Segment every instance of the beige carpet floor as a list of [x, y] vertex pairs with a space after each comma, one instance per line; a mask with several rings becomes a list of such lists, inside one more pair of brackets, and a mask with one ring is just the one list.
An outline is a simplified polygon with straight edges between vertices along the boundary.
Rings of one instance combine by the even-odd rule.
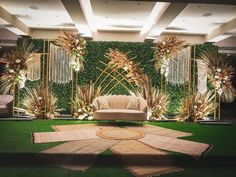
[[42, 143], [55, 142], [70, 141], [88, 139], [96, 139], [101, 138], [97, 136], [96, 133], [98, 129], [81, 129], [79, 130], [66, 131], [50, 132], [39, 132], [33, 133], [33, 137], [34, 143]]
[[45, 162], [52, 165], [57, 166], [68, 169], [78, 171], [84, 171], [91, 167], [94, 163], [98, 154], [99, 154], [110, 148], [110, 147], [119, 142], [120, 141], [112, 140], [100, 139], [96, 139], [94, 140], [87, 140], [71, 141], [54, 147], [41, 152], [40, 151], [40, 155]]
[[141, 130], [145, 132], [147, 134], [152, 134], [161, 136], [165, 136], [175, 138], [190, 136], [192, 135], [192, 133], [188, 133], [179, 131], [166, 128], [159, 127], [157, 126], [149, 125], [146, 125], [142, 126], [126, 126], [127, 128], [132, 129]]
[[111, 124], [108, 123], [106, 124], [99, 125], [95, 124], [84, 124], [68, 125], [60, 125], [52, 126], [52, 128], [56, 131], [70, 131], [74, 130], [89, 129], [94, 129], [98, 130], [102, 128], [112, 128], [117, 127]]
[[181, 168], [176, 165], [173, 160], [166, 151], [170, 151], [182, 153], [190, 155], [196, 158], [200, 157], [209, 149], [210, 145], [186, 140], [176, 139], [179, 137], [189, 136], [192, 134], [151, 125], [139, 126], [130, 126], [122, 127], [122, 129], [127, 129], [140, 131], [144, 133], [144, 137], [131, 140], [117, 140], [105, 139], [96, 135], [96, 132], [107, 129], [117, 129], [117, 126], [110, 124], [101, 125], [91, 124], [79, 124], [77, 125], [61, 125], [53, 126], [53, 129], [57, 132], [37, 132], [33, 133], [33, 137], [34, 143], [43, 143], [52, 142], [69, 141], [41, 152], [40, 154], [47, 163], [77, 171], [84, 171], [93, 165], [97, 155], [106, 150], [111, 149], [113, 153], [117, 154], [121, 159], [125, 167], [133, 174], [139, 177], [143, 177], [173, 172], [181, 170]]
[[195, 158], [199, 158], [207, 151], [210, 146], [210, 145], [202, 143], [185, 140], [178, 139], [164, 136], [153, 135], [151, 134], [146, 134], [146, 136], [138, 140], [141, 142], [151, 146], [154, 148], [161, 149], [169, 151], [177, 152], [187, 154], [192, 156]]
[[142, 143], [135, 140], [124, 140], [119, 143], [111, 147], [112, 152], [116, 154], [120, 157], [123, 162], [125, 167], [134, 175], [138, 177], [147, 177], [155, 175], [156, 176], [167, 173], [175, 172], [181, 170], [183, 170], [175, 164], [173, 160], [169, 157], [168, 153], [162, 151], [157, 149], [155, 149]]

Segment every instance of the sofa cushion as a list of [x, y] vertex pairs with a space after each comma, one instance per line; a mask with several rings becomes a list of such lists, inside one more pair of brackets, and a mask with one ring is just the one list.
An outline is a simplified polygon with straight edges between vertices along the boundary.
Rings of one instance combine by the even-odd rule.
[[94, 118], [97, 120], [134, 120], [141, 121], [146, 120], [146, 113], [143, 112], [138, 110], [124, 109], [106, 109], [102, 110], [99, 110], [94, 112]]
[[139, 98], [134, 97], [130, 97], [128, 103], [126, 107], [126, 109], [136, 110], [140, 110]]
[[126, 114], [133, 113], [144, 113], [142, 111], [138, 110], [124, 109], [102, 109], [104, 110], [99, 110], [95, 112], [102, 113], [128, 113]]
[[110, 107], [108, 103], [108, 100], [105, 98], [101, 98], [97, 100], [98, 106], [100, 111], [101, 110], [106, 109], [110, 109]]

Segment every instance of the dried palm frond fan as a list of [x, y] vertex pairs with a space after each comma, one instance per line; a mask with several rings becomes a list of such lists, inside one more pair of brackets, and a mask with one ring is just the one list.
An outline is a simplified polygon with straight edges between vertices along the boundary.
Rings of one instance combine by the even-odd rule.
[[144, 80], [144, 73], [139, 68], [138, 64], [131, 60], [135, 58], [129, 59], [128, 54], [130, 52], [124, 53], [117, 49], [109, 49], [109, 52], [104, 56], [107, 57], [110, 61], [107, 63], [115, 69], [119, 69], [119, 68], [123, 69], [128, 73], [124, 76], [126, 77], [128, 82], [130, 83], [134, 83], [139, 86], [140, 86], [143, 84]]
[[210, 82], [215, 88], [217, 93], [222, 97], [226, 99], [229, 98], [230, 98], [232, 102], [232, 96], [235, 95], [235, 90], [232, 85], [232, 79], [234, 75], [234, 69], [231, 64], [230, 60], [228, 59], [226, 55], [219, 54], [217, 49], [212, 49], [206, 51], [200, 55], [200, 60], [201, 60], [207, 64], [208, 68], [208, 77]]
[[198, 120], [200, 120], [206, 118], [208, 115], [213, 113], [214, 109], [214, 104], [213, 99], [214, 101], [214, 95], [212, 91], [209, 91], [202, 94], [199, 92], [198, 92], [191, 96], [184, 99], [183, 100], [182, 106], [179, 111], [180, 115], [176, 117], [182, 119], [180, 120], [195, 122]]
[[168, 76], [169, 70], [169, 65], [170, 61], [174, 59], [174, 55], [184, 47], [184, 45], [185, 41], [181, 40], [179, 37], [175, 36], [165, 36], [162, 40], [162, 41], [156, 43], [154, 49], [155, 47], [155, 54], [154, 52], [155, 58], [155, 66], [156, 70], [160, 70], [160, 73], [166, 77]]
[[117, 49], [109, 49], [109, 51], [106, 55], [106, 56], [110, 61], [109, 60], [109, 65], [110, 65], [116, 69], [120, 69], [121, 67], [123, 69], [128, 73], [125, 75], [129, 83], [135, 83], [138, 87], [134, 90], [129, 90], [130, 94], [142, 97], [147, 100], [148, 105], [150, 114], [150, 118], [155, 119], [160, 119], [164, 117], [163, 114], [166, 112], [167, 108], [168, 100], [168, 96], [163, 93], [159, 92], [158, 88], [153, 87], [151, 79], [140, 70], [138, 65], [128, 58], [128, 53], [124, 53], [120, 51]]
[[81, 35], [82, 34], [76, 33], [74, 33], [64, 32], [64, 36], [60, 36], [56, 39], [55, 44], [60, 46], [66, 49], [66, 50], [69, 55], [70, 62], [70, 66], [76, 71], [82, 70], [84, 67], [84, 61], [83, 54], [84, 56], [86, 46], [86, 42]]
[[3, 58], [6, 63], [1, 79], [2, 84], [1, 85], [1, 90], [4, 94], [12, 92], [13, 90], [14, 85], [17, 85], [20, 89], [25, 87], [26, 76], [27, 70], [27, 63], [32, 59], [33, 55], [34, 46], [29, 40], [23, 39], [25, 40], [20, 41], [16, 48], [17, 49], [12, 50], [3, 56]]
[[24, 97], [22, 102], [25, 112], [36, 117], [38, 119], [49, 119], [53, 118], [58, 114], [58, 110], [56, 105], [57, 99], [50, 91], [51, 90], [44, 88], [46, 87], [38, 87], [32, 89], [28, 88], [26, 89], [26, 93]]
[[133, 95], [142, 97], [147, 100], [148, 108], [149, 108], [148, 115], [150, 120], [163, 119], [165, 118], [164, 114], [166, 113], [168, 104], [169, 102], [169, 96], [166, 94], [162, 92], [157, 88], [153, 86], [151, 79], [149, 78], [145, 75], [145, 79], [144, 82], [143, 87], [141, 87], [134, 92], [130, 92], [132, 96]]
[[100, 96], [100, 88], [96, 88], [95, 86], [96, 85], [91, 82], [87, 85], [86, 85], [79, 87], [77, 91], [78, 95], [74, 101], [73, 104], [74, 113], [74, 117], [76, 117], [80, 119], [92, 119], [93, 112], [92, 109], [92, 103], [95, 98], [99, 96]]

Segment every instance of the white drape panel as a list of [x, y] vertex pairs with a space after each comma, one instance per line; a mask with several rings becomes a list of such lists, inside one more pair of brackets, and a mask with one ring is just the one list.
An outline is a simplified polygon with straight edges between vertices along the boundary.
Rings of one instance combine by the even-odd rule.
[[171, 84], [183, 84], [183, 83], [188, 81], [188, 70], [189, 62], [191, 58], [191, 47], [188, 47], [183, 49], [179, 52], [178, 52], [175, 58], [176, 59], [171, 60], [170, 64], [169, 62], [170, 69], [169, 73], [167, 77], [168, 82]]
[[41, 61], [40, 63], [41, 54], [34, 54], [32, 59], [27, 63], [27, 79], [33, 81], [38, 80], [40, 79], [41, 71]]
[[61, 47], [51, 44], [50, 45], [50, 69], [49, 80], [55, 83], [67, 83], [72, 80], [71, 73], [71, 69], [69, 65], [69, 59], [66, 50]]
[[207, 90], [207, 64], [206, 64], [200, 60], [197, 60], [198, 76], [198, 83], [197, 81], [198, 85], [197, 83], [198, 92], [203, 93], [205, 93]]

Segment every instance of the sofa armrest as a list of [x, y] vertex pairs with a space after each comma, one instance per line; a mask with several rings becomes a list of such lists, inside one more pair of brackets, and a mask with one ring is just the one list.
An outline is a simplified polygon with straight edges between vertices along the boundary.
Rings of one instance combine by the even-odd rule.
[[143, 99], [141, 99], [140, 102], [140, 111], [147, 113], [147, 107], [148, 109], [147, 101]]
[[98, 110], [98, 104], [96, 99], [95, 99], [92, 104], [93, 113], [94, 112]]

